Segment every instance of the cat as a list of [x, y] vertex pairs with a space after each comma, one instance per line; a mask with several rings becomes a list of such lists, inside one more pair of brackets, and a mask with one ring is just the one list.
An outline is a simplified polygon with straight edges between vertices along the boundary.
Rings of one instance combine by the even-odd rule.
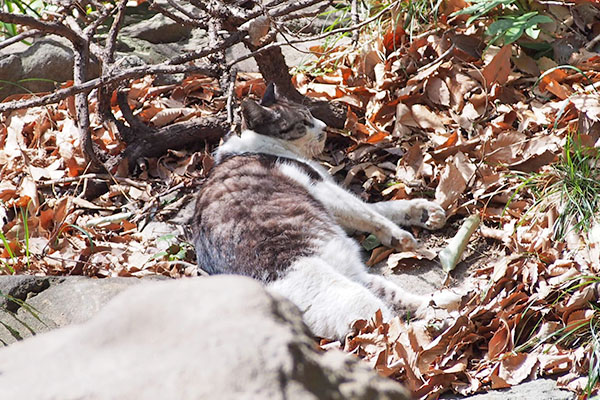
[[199, 193], [193, 219], [194, 242], [199, 267], [211, 274], [238, 274], [248, 276], [263, 282], [269, 290], [291, 300], [302, 311], [305, 322], [317, 337], [344, 339], [356, 319], [370, 319], [378, 309], [386, 321], [402, 310], [416, 310], [429, 304], [431, 297], [409, 293], [381, 276], [368, 273], [362, 259], [359, 244], [347, 235], [346, 230], [361, 231], [374, 234], [384, 245], [398, 249], [412, 249], [418, 246], [413, 236], [397, 225], [415, 225], [431, 230], [440, 228], [446, 223], [445, 211], [436, 203], [422, 199], [390, 201], [368, 204], [338, 185], [323, 167], [311, 159], [323, 151], [326, 138], [325, 123], [313, 117], [308, 108], [279, 96], [274, 85], [269, 84], [260, 103], [246, 98], [242, 103], [242, 133], [227, 140], [216, 150], [214, 167]]

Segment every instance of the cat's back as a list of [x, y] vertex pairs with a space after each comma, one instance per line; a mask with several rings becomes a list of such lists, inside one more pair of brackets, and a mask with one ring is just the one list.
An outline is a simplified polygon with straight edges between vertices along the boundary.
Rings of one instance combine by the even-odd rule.
[[297, 258], [315, 254], [318, 241], [333, 233], [334, 220], [321, 204], [311, 196], [305, 188], [282, 171], [282, 164], [294, 168], [304, 179], [319, 180], [319, 174], [304, 163], [267, 154], [241, 154], [224, 158], [213, 170], [199, 193], [194, 220], [195, 242], [199, 266], [210, 273], [230, 273], [246, 275], [267, 282], [277, 279]]

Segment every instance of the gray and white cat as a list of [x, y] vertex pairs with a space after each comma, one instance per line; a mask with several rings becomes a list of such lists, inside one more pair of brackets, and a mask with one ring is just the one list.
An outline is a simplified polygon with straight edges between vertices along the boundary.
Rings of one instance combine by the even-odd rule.
[[248, 98], [242, 102], [243, 131], [240, 137], [233, 136], [216, 150], [216, 165], [199, 193], [194, 220], [194, 240], [199, 266], [210, 274], [239, 274], [254, 278], [264, 283], [271, 291], [287, 298], [299, 307], [307, 324], [316, 336], [341, 339], [349, 332], [353, 320], [371, 318], [379, 308], [387, 321], [399, 310], [414, 310], [429, 303], [432, 297], [408, 293], [381, 276], [368, 273], [361, 257], [359, 245], [345, 233], [345, 229], [373, 233], [384, 245], [400, 249], [414, 248], [417, 244], [413, 236], [397, 225], [415, 225], [430, 229], [441, 228], [445, 222], [445, 212], [438, 204], [423, 199], [388, 201], [369, 205], [337, 185], [324, 168], [311, 159], [323, 150], [326, 137], [325, 124], [312, 116], [306, 107], [278, 97], [270, 84], [260, 104]]

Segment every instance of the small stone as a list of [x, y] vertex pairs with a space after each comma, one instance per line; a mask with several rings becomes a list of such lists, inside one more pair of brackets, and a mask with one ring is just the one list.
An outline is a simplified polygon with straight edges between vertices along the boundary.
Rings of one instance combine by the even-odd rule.
[[162, 43], [168, 43], [177, 42], [186, 39], [190, 36], [192, 28], [178, 23], [167, 18], [161, 14], [157, 14], [150, 19], [136, 23], [123, 29], [121, 35], [128, 36], [148, 41], [155, 44]]

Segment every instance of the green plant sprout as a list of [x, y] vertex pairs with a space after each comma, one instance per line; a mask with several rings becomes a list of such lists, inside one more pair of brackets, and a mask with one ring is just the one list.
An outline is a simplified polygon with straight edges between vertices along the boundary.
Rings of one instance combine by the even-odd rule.
[[570, 134], [566, 139], [563, 153], [559, 160], [551, 165], [549, 171], [534, 174], [530, 176], [518, 187], [508, 203], [524, 188], [529, 189], [533, 195], [535, 200], [534, 204], [523, 217], [520, 224], [524, 222], [528, 216], [538, 211], [543, 214], [552, 207], [556, 207], [558, 214], [553, 226], [553, 239], [563, 241], [568, 233], [572, 231], [577, 233], [588, 232], [592, 225], [597, 221], [600, 208], [600, 150], [596, 148], [583, 146], [577, 135]]
[[193, 252], [193, 247], [190, 243], [183, 241], [179, 242], [176, 237], [172, 234], [167, 234], [162, 236], [157, 239], [159, 241], [164, 241], [168, 243], [169, 247], [165, 250], [159, 252], [153, 255], [149, 260], [156, 260], [162, 258], [166, 258], [167, 261], [183, 261], [187, 259], [190, 252]]
[[454, 17], [460, 15], [472, 15], [467, 19], [466, 24], [467, 26], [471, 25], [474, 21], [485, 16], [498, 6], [504, 8], [508, 7], [516, 2], [516, 0], [473, 0], [473, 4], [470, 6], [462, 9], [451, 14], [450, 17]]
[[533, 39], [537, 39], [541, 30], [538, 25], [544, 23], [548, 23], [553, 22], [551, 18], [544, 15], [540, 15], [536, 12], [530, 12], [517, 16], [507, 15], [509, 16], [502, 16], [496, 21], [489, 26], [485, 33], [492, 37], [492, 38], [488, 45], [495, 43], [496, 41], [500, 41], [506, 45], [514, 42], [521, 38], [524, 33]]
[[28, 220], [28, 211], [27, 206], [21, 208], [21, 214], [23, 223], [24, 231], [25, 254], [26, 258], [26, 263], [28, 269], [30, 266], [30, 236]]
[[453, 13], [451, 17], [462, 15], [471, 15], [466, 22], [468, 26], [478, 19], [490, 16], [494, 9], [499, 8], [504, 14], [497, 17], [497, 20], [490, 25], [486, 30], [486, 34], [492, 37], [487, 47], [499, 41], [504, 45], [516, 42], [525, 34], [533, 39], [537, 39], [541, 31], [539, 25], [545, 23], [552, 23], [553, 19], [545, 15], [541, 15], [536, 11], [531, 9], [527, 1], [511, 0], [474, 0], [472, 5], [463, 9]]
[[[10, 260], [14, 262], [15, 258], [15, 256], [10, 246], [9, 242], [2, 231], [0, 229], [0, 240], [2, 241], [4, 248], [8, 254], [10, 259]], [[15, 274], [15, 270], [8, 261], [0, 260], [1, 261], [4, 268], [8, 270], [11, 274]]]

